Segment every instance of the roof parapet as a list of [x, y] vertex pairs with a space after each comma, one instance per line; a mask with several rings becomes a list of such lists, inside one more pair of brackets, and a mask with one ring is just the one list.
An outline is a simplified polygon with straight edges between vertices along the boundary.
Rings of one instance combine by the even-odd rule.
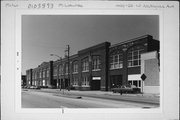
[[135, 41], [140, 39], [147, 38], [152, 38], [150, 39], [154, 38], [150, 35], [148, 34], [146, 35], [145, 35], [135, 38], [128, 40], [127, 40], [123, 42], [118, 43], [110, 46], [110, 48], [113, 47], [124, 44], [126, 43]]

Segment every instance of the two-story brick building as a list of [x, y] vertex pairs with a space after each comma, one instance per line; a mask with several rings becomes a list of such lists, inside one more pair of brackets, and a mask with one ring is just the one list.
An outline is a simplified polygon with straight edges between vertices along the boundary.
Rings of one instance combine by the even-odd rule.
[[79, 90], [101, 90], [106, 91], [111, 90], [112, 87], [115, 87], [128, 84], [132, 84], [140, 88], [142, 87], [142, 80], [140, 79], [141, 73], [141, 54], [153, 51], [159, 52], [159, 41], [153, 39], [153, 37], [149, 35], [139, 37], [123, 42], [112, 45], [108, 42], [105, 42], [85, 49], [79, 50], [77, 54], [69, 56], [69, 58], [66, 57], [60, 60], [55, 61], [45, 62], [40, 65], [36, 68], [27, 70], [27, 84], [29, 85], [44, 86], [62, 88], [72, 87]]

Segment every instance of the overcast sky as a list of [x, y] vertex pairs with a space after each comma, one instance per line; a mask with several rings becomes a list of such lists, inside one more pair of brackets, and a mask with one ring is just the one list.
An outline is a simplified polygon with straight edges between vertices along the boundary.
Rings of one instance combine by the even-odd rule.
[[76, 54], [78, 50], [79, 50], [107, 41], [111, 42], [111, 44], [115, 44], [124, 41], [141, 36], [148, 34], [152, 35], [155, 39], [159, 39], [159, 20], [158, 16], [136, 15], [27, 15], [22, 17], [22, 73], [25, 74], [26, 69], [34, 68], [41, 64], [41, 63], [45, 61], [47, 62], [51, 60], [56, 60], [59, 58], [55, 57], [49, 55], [52, 53], [64, 57], [64, 50], [66, 49], [66, 45], [70, 44], [70, 54]]

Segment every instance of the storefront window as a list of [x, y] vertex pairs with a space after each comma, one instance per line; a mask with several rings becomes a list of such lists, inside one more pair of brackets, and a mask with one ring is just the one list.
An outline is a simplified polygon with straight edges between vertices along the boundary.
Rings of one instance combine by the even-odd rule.
[[128, 80], [129, 85], [133, 85], [139, 88], [141, 87], [141, 80]]

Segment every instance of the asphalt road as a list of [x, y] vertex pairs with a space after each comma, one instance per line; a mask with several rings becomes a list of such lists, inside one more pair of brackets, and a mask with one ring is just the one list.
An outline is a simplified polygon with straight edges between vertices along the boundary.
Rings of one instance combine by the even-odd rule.
[[112, 99], [115, 98], [111, 96], [111, 99], [103, 97], [97, 97], [100, 96], [104, 96], [102, 95], [96, 95], [92, 96], [92, 95], [81, 96], [76, 94], [76, 95], [69, 94], [64, 94], [53, 92], [49, 92], [34, 90], [30, 90], [24, 91], [23, 89], [22, 94], [22, 108], [151, 108], [158, 107], [158, 105], [156, 104], [151, 104], [136, 102], [129, 102], [124, 100], [120, 101], [122, 100]]

